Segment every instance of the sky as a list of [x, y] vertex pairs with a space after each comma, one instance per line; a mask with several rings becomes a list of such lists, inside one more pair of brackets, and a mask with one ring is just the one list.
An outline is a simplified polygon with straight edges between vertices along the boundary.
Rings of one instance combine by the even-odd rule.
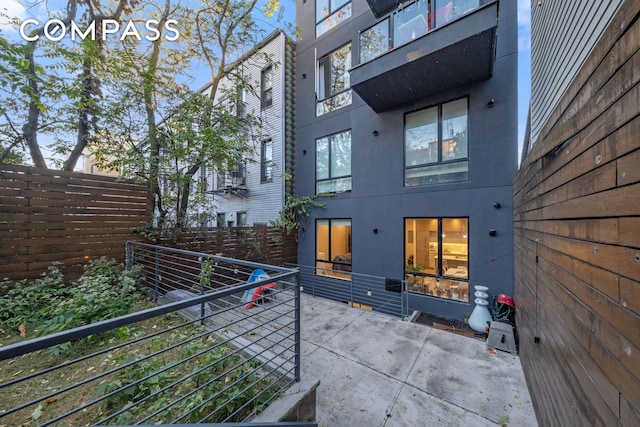
[[531, 67], [530, 54], [531, 39], [530, 32], [530, 10], [531, 0], [518, 0], [518, 99], [518, 144], [519, 150], [517, 159], [521, 159], [521, 151], [523, 143], [530, 97], [530, 71]]
[[[520, 159], [520, 152], [523, 142], [530, 96], [530, 0], [517, 0], [518, 12], [517, 16], [518, 26], [518, 142], [519, 152], [518, 159]], [[16, 0], [2, 0], [0, 12], [23, 19], [41, 16], [45, 13], [43, 2], [31, 1], [27, 3], [33, 5], [28, 11]], [[285, 10], [284, 21], [289, 22], [295, 20], [295, 5], [294, 0], [281, 0]], [[0, 17], [0, 27], [6, 36], [8, 28], [6, 21]], [[265, 35], [270, 33], [274, 29], [273, 24], [265, 23]], [[194, 91], [198, 89], [207, 81], [196, 81], [193, 86]], [[58, 2], [64, 4], [61, 0], [52, 0], [49, 4]], [[199, 63], [195, 63], [194, 68], [199, 67]]]

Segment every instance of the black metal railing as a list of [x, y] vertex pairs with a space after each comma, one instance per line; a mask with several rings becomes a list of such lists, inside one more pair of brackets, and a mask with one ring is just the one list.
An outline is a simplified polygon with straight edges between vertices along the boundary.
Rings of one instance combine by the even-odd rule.
[[127, 267], [139, 269], [143, 278], [143, 290], [150, 296], [148, 306], [130, 314], [0, 348], [0, 425], [100, 425], [212, 423], [247, 422], [300, 378], [300, 307], [299, 272], [294, 269], [271, 266], [193, 252], [130, 242], [127, 246]]
[[285, 264], [285, 266], [294, 267], [300, 270], [300, 285], [303, 292], [333, 300], [344, 302], [355, 307], [381, 312], [387, 314], [404, 318], [409, 315], [408, 300], [408, 295], [406, 291], [406, 282], [403, 280], [343, 271], [327, 267], [318, 267], [293, 264]]

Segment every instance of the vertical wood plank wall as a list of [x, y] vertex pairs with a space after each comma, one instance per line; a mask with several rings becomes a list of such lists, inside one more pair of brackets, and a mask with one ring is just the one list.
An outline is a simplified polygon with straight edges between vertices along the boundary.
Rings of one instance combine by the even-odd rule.
[[514, 181], [515, 291], [521, 359], [540, 425], [640, 426], [640, 72], [640, 0], [626, 0], [551, 115]]
[[18, 279], [38, 277], [54, 261], [64, 262], [62, 270], [66, 275], [76, 276], [88, 260], [104, 256], [123, 261], [125, 244], [129, 240], [143, 240], [140, 235], [133, 233], [135, 228], [147, 222], [150, 218], [147, 200], [147, 185], [122, 181], [112, 177], [10, 165], [0, 165], [0, 278]]

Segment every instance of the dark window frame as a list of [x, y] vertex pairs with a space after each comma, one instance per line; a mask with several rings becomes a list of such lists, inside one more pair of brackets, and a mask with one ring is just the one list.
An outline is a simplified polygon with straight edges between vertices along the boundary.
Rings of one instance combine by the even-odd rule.
[[[273, 103], [273, 65], [269, 65], [261, 71], [261, 108], [265, 108], [270, 107]], [[267, 80], [266, 76], [269, 76], [269, 86], [267, 86]]]
[[[314, 15], [316, 27], [315, 34], [316, 38], [325, 34], [340, 24], [345, 20], [353, 16], [353, 6], [351, 0], [347, 0], [343, 3], [334, 9], [332, 6], [332, 0], [327, 1], [328, 8], [326, 10], [326, 14], [322, 16], [318, 16], [318, 0], [315, 0], [315, 7]], [[327, 23], [326, 29], [322, 27], [325, 22]]]
[[[316, 194], [321, 194], [318, 190], [318, 183], [324, 183], [346, 178], [352, 178], [352, 137], [352, 129], [345, 129], [345, 130], [337, 132], [317, 138], [315, 141], [315, 160], [314, 164], [315, 174], [315, 183]], [[332, 137], [349, 132], [349, 153], [350, 157], [349, 162], [349, 169], [350, 173], [347, 175], [340, 175], [334, 176], [332, 169], [333, 162], [332, 161]], [[318, 146], [319, 140], [328, 139], [328, 146], [327, 161], [328, 177], [319, 179], [318, 176]], [[348, 192], [352, 190], [351, 186], [349, 189], [341, 192]], [[338, 192], [330, 192], [333, 193], [340, 193]]]
[[[352, 239], [353, 227], [353, 222], [352, 218], [317, 218], [315, 222], [315, 263], [316, 267], [320, 263], [331, 265], [332, 270], [343, 273], [348, 274], [349, 278], [337, 277], [342, 280], [352, 280], [352, 257], [353, 243]], [[348, 247], [346, 253], [350, 254], [351, 258], [349, 262], [345, 262], [333, 259], [341, 254], [331, 254], [332, 244], [332, 231], [333, 223], [340, 221], [349, 221], [350, 232], [347, 243]], [[318, 259], [318, 236], [319, 228], [318, 224], [322, 221], [328, 221], [328, 237], [327, 246], [329, 251], [327, 254], [327, 259]], [[316, 268], [316, 274], [324, 275], [324, 270], [320, 271]]]
[[[443, 260], [444, 253], [443, 246], [444, 233], [443, 226], [443, 220], [453, 220], [457, 219], [466, 221], [467, 268], [467, 278], [452, 276], [447, 276], [443, 270], [443, 262], [439, 262], [435, 267], [435, 273], [428, 273], [417, 271], [407, 269], [407, 265], [408, 254], [404, 250], [404, 274], [405, 278], [409, 275], [434, 278], [437, 280], [452, 280], [460, 282], [465, 282], [470, 284], [471, 271], [470, 266], [471, 252], [470, 217], [466, 216], [457, 216], [453, 217], [404, 217], [403, 236], [407, 236], [407, 220], [437, 220], [437, 256], [439, 260]], [[469, 294], [468, 303], [471, 299]], [[415, 238], [419, 238], [416, 233]]]
[[[469, 163], [470, 159], [469, 150], [470, 145], [469, 138], [470, 117], [469, 110], [469, 96], [467, 95], [439, 103], [417, 110], [406, 113], [404, 117], [404, 129], [403, 133], [404, 143], [404, 165], [405, 187], [414, 187], [422, 185], [430, 185], [446, 183], [457, 183], [469, 181]], [[437, 160], [413, 165], [407, 165], [407, 128], [406, 124], [408, 115], [428, 110], [433, 108], [437, 108]], [[466, 100], [466, 156], [453, 159], [443, 159], [443, 146], [445, 141], [448, 141], [452, 138], [444, 138], [443, 121], [443, 106], [461, 100]], [[467, 175], [466, 180], [451, 180], [420, 184], [413, 184], [409, 185], [406, 183], [407, 177], [407, 172], [413, 169], [430, 168], [435, 168], [446, 165], [451, 165], [458, 163], [467, 163], [466, 171]], [[438, 176], [446, 175], [445, 173]]]

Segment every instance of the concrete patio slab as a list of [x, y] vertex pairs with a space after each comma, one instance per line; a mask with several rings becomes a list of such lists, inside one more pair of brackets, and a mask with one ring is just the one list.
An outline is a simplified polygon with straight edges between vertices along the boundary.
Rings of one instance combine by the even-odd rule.
[[[326, 342], [325, 346], [332, 349], [342, 356], [375, 370], [384, 373], [402, 381], [406, 380], [409, 373], [429, 334], [429, 328], [416, 328], [415, 324], [400, 321], [394, 317], [376, 314], [372, 316], [362, 315], [350, 323], [340, 332]], [[382, 330], [384, 339], [379, 339]], [[371, 343], [376, 344], [373, 349]], [[352, 311], [359, 310], [351, 308]]]
[[324, 427], [335, 426], [398, 427], [407, 426], [494, 426], [501, 422], [513, 426], [536, 427], [537, 423], [518, 356], [500, 351], [489, 351], [484, 341], [450, 333], [382, 314], [350, 307], [346, 304], [302, 294], [302, 378], [308, 380], [320, 379], [320, 385], [317, 390], [317, 422]]

